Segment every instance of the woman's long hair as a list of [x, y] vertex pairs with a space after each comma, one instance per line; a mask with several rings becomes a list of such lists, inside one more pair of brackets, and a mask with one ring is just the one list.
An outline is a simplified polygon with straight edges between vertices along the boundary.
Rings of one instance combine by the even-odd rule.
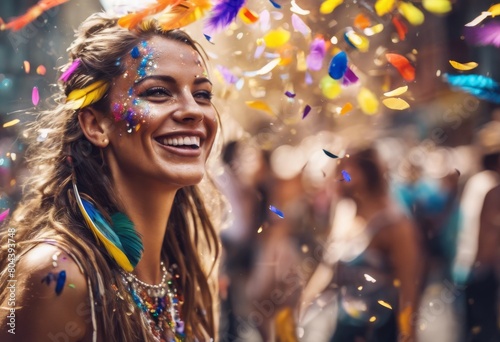
[[[78, 112], [65, 103], [65, 98], [73, 89], [80, 89], [100, 80], [111, 83], [125, 72], [121, 59], [142, 41], [156, 35], [187, 44], [199, 53], [203, 50], [185, 33], [179, 30], [164, 31], [153, 22], [131, 31], [119, 27], [115, 19], [99, 13], [88, 18], [77, 31], [75, 40], [68, 50], [71, 62], [80, 58], [80, 64], [69, 80], [62, 85], [62, 93], [55, 99], [58, 104], [56, 109], [42, 113], [29, 129], [34, 141], [26, 154], [32, 176], [27, 182], [25, 196], [6, 227], [16, 228], [17, 255], [22, 255], [39, 242], [53, 240], [60, 246], [69, 251], [81, 265], [90, 282], [94, 299], [97, 304], [95, 308], [99, 336], [109, 342], [147, 341], [151, 339], [149, 328], [139, 316], [140, 312], [137, 308], [131, 311], [130, 302], [120, 299], [127, 291], [120, 277], [117, 265], [112, 261], [103, 247], [97, 244], [95, 238], [87, 227], [75, 203], [72, 187], [72, 175], [76, 176], [79, 192], [89, 197], [108, 215], [120, 210], [120, 206], [112, 187], [111, 174], [102, 159], [101, 151], [85, 138], [78, 121]], [[177, 284], [184, 301], [181, 314], [186, 326], [188, 341], [197, 338], [204, 341], [206, 334], [212, 337], [216, 336], [213, 298], [212, 267], [206, 264], [205, 260], [216, 261], [219, 251], [218, 238], [197, 186], [181, 188], [176, 194], [163, 244], [163, 255], [170, 264], [176, 264], [180, 277]], [[0, 262], [0, 303], [5, 300], [7, 279], [7, 253], [2, 250]], [[94, 105], [111, 114], [109, 101], [106, 96]], [[5, 231], [0, 242], [3, 249], [7, 246]], [[199, 255], [201, 250], [210, 252], [202, 260]]]

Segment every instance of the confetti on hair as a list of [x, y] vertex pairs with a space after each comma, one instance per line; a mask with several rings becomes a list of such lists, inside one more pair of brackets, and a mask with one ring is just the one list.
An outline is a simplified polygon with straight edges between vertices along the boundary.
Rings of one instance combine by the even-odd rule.
[[284, 213], [275, 207], [271, 205], [269, 207], [270, 211], [272, 211], [274, 213], [279, 217], [283, 219], [284, 217]]
[[341, 79], [344, 75], [347, 69], [348, 64], [347, 55], [344, 51], [341, 51], [334, 56], [331, 61], [330, 64], [328, 71], [329, 76], [336, 80], [337, 80]]
[[408, 31], [408, 29], [404, 23], [396, 17], [392, 17], [392, 22], [398, 34], [400, 40], [404, 41], [406, 39], [406, 35]]
[[500, 22], [492, 22], [486, 24], [479, 27], [470, 27], [466, 28], [464, 33], [465, 39], [469, 44], [477, 46], [485, 46], [492, 45], [490, 46], [500, 47]]
[[66, 82], [68, 81], [79, 66], [81, 62], [81, 60], [80, 58], [76, 58], [72, 63], [62, 74], [59, 79], [60, 80], [64, 82]]
[[299, 32], [304, 36], [308, 36], [311, 32], [311, 30], [297, 14], [294, 13], [291, 15], [292, 25], [294, 28], [294, 30]]
[[274, 7], [278, 9], [281, 9], [282, 6], [278, 3], [276, 1], [270, 0], [270, 1], [273, 6]]
[[72, 102], [72, 109], [80, 109], [85, 107], [98, 101], [103, 97], [107, 90], [109, 86], [109, 84], [102, 80], [95, 82], [84, 88], [80, 89], [76, 89], [71, 92], [67, 97], [66, 102]]
[[303, 111], [302, 119], [304, 119], [309, 114], [311, 110], [311, 106], [310, 105], [306, 105]]
[[0, 17], [0, 31], [7, 30], [17, 31], [21, 29], [36, 19], [46, 11], [53, 7], [57, 6], [64, 3], [69, 0], [40, 0], [37, 4], [29, 8], [26, 13], [20, 16], [5, 24]]
[[410, 105], [404, 100], [400, 98], [389, 98], [382, 100], [382, 102], [387, 108], [394, 110], [404, 110], [410, 107]]
[[6, 209], [6, 210], [0, 213], [0, 222], [3, 222], [8, 216], [10, 212], [10, 209]]
[[326, 0], [321, 4], [320, 9], [320, 13], [323, 14], [329, 14], [333, 12], [336, 8], [344, 2], [344, 0]]
[[343, 177], [343, 180], [347, 181], [345, 182], [349, 182], [351, 181], [351, 177], [349, 173], [347, 171], [343, 170], [342, 169], [341, 173]]
[[288, 98], [293, 98], [297, 95], [296, 94], [289, 91], [286, 91], [285, 94]]
[[206, 26], [209, 30], [211, 32], [219, 31], [230, 25], [235, 19], [245, 3], [245, 0], [220, 0], [213, 8], [207, 21], [207, 25]]
[[34, 106], [37, 106], [39, 102], [40, 99], [38, 87], [36, 86], [34, 86], [32, 90], [32, 102]]
[[30, 62], [25, 60], [23, 63], [26, 74], [29, 74], [30, 70]]
[[461, 71], [468, 71], [473, 69], [477, 67], [478, 65], [479, 64], [475, 62], [461, 63], [451, 60], [449, 60], [449, 62], [452, 66], [454, 68]]
[[323, 152], [329, 157], [333, 159], [337, 159], [338, 157], [338, 156], [324, 149], [323, 148]]
[[4, 123], [2, 127], [5, 128], [13, 126], [20, 122], [20, 120], [19, 119], [16, 119], [9, 121], [5, 123]]
[[60, 295], [62, 292], [64, 288], [64, 284], [66, 280], [66, 273], [63, 269], [63, 271], [60, 271], [57, 275], [51, 272], [49, 272], [46, 276], [42, 278], [42, 283], [46, 283], [48, 286], [53, 281], [56, 283], [55, 290], [56, 295]]
[[45, 66], [41, 65], [39, 65], [36, 70], [36, 72], [38, 75], [42, 75], [42, 76], [46, 74], [46, 70]]
[[469, 75], [454, 75], [444, 74], [444, 80], [448, 83], [453, 87], [460, 89], [477, 97], [486, 100], [496, 103], [500, 103], [500, 84], [491, 78], [485, 76], [473, 74]]
[[394, 66], [398, 71], [403, 78], [407, 81], [413, 81], [415, 78], [415, 68], [412, 66], [407, 58], [401, 55], [393, 53], [387, 53], [386, 57], [390, 64]]

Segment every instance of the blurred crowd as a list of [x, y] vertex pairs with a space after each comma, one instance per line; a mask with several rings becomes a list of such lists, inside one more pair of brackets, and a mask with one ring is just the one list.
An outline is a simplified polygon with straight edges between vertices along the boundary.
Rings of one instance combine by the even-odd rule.
[[[442, 146], [431, 140], [413, 143], [408, 139], [384, 138], [343, 148], [338, 155], [321, 151], [321, 137], [313, 144], [310, 139], [299, 146], [271, 151], [261, 148], [252, 138], [226, 143], [223, 154], [224, 171], [217, 181], [228, 202], [230, 217], [228, 225], [221, 233], [224, 253], [220, 271], [220, 290], [221, 308], [220, 341], [384, 341], [500, 341], [498, 310], [498, 266], [497, 252], [500, 248], [500, 122], [495, 116], [475, 135], [473, 144], [454, 148]], [[324, 141], [332, 138], [325, 132]], [[302, 162], [300, 168], [291, 165]]]

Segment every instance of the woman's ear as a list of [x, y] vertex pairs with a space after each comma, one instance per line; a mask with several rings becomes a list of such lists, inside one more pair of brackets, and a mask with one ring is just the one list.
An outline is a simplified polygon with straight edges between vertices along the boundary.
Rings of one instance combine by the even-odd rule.
[[78, 119], [83, 132], [87, 139], [94, 145], [100, 148], [105, 148], [109, 143], [108, 130], [106, 126], [106, 120], [104, 120], [103, 114], [91, 107], [86, 107], [81, 109], [78, 115]]

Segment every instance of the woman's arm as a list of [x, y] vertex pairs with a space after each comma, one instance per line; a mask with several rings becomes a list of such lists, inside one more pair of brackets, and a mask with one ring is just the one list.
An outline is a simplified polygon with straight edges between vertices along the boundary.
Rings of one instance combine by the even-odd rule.
[[[81, 341], [87, 333], [89, 317], [83, 308], [88, 308], [88, 292], [86, 279], [72, 258], [55, 246], [44, 244], [39, 244], [21, 257], [15, 268], [15, 275], [5, 291], [10, 292], [13, 287], [15, 296], [8, 294], [5, 302], [1, 303], [0, 322], [0, 341], [6, 342], [23, 341], [35, 341], [39, 342], [50, 341]], [[15, 300], [15, 310], [11, 310], [13, 304], [6, 301], [10, 298]], [[9, 326], [8, 323], [14, 323]]]

